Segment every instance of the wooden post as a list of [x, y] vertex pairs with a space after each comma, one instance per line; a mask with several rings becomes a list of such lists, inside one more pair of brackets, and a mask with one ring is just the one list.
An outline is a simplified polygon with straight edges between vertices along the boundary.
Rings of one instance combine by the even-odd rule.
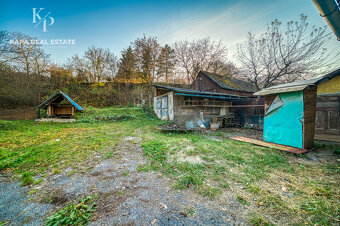
[[36, 118], [39, 119], [40, 119], [40, 109], [37, 109], [36, 112]]
[[304, 109], [303, 118], [303, 148], [308, 149], [314, 147], [315, 124], [316, 110], [316, 91], [317, 91], [316, 87], [310, 89], [304, 90], [303, 97], [303, 105]]

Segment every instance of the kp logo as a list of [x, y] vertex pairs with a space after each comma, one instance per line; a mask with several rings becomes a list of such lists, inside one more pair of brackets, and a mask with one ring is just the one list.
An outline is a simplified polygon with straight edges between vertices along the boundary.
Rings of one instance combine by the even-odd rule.
[[[33, 10], [33, 23], [36, 24], [34, 28], [36, 28], [42, 21], [43, 32], [47, 32], [47, 26], [50, 26], [54, 24], [54, 18], [48, 15], [52, 12], [48, 12], [42, 19], [41, 16], [38, 14], [45, 8], [39, 8], [39, 10], [38, 12], [36, 8], [32, 8]], [[47, 20], [49, 19], [49, 24], [47, 24]], [[36, 20], [37, 18], [38, 20], [38, 21]]]

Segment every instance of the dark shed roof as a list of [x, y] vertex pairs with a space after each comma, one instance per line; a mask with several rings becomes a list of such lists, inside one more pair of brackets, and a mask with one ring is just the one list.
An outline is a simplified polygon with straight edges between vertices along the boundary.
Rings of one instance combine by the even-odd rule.
[[231, 76], [221, 75], [204, 71], [200, 71], [199, 73], [202, 73], [208, 77], [219, 86], [224, 89], [228, 89], [233, 90], [248, 92], [255, 92], [257, 91], [256, 86], [248, 82], [243, 81], [232, 77]]
[[154, 84], [153, 86], [159, 89], [169, 90], [172, 91], [177, 92], [174, 94], [180, 95], [187, 94], [188, 96], [197, 95], [204, 97], [211, 98], [216, 98], [220, 97], [227, 98], [233, 98], [237, 99], [242, 98], [247, 98], [243, 96], [229, 94], [223, 93], [219, 93], [202, 91], [190, 89], [179, 88], [170, 86], [166, 86]]
[[80, 106], [67, 95], [64, 93], [60, 91], [59, 91], [50, 97], [45, 101], [38, 106], [36, 107], [39, 109], [43, 109], [47, 107], [47, 106], [53, 102], [58, 103], [62, 102], [65, 98], [66, 99], [79, 111], [83, 111], [83, 108]]
[[303, 90], [306, 88], [312, 87], [320, 84], [340, 75], [340, 68], [336, 70], [323, 76], [311, 79], [298, 81], [289, 83], [283, 84], [278, 85], [263, 89], [262, 90], [255, 93], [253, 94], [256, 95], [267, 95], [271, 94], [288, 92], [299, 91]]

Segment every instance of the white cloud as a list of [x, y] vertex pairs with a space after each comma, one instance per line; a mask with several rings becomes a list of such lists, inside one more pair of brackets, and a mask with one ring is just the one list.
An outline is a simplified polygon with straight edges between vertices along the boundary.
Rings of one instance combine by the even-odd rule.
[[162, 31], [159, 31], [159, 41], [164, 42], [172, 43], [176, 41], [188, 39], [188, 40], [197, 39], [205, 37], [209, 37], [213, 40], [222, 40], [229, 50], [229, 56], [233, 55], [235, 51], [237, 43], [243, 42], [246, 38], [249, 31], [255, 32], [264, 31], [266, 23], [265, 20], [269, 12], [268, 8], [249, 9], [247, 5], [243, 3], [238, 3], [228, 8], [224, 9], [217, 13], [215, 12], [207, 13], [196, 15], [186, 15], [185, 19], [178, 19], [163, 27]]

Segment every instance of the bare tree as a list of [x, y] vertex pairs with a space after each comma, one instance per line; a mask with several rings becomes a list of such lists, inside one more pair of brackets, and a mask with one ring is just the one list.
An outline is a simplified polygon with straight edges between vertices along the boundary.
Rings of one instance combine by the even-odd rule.
[[235, 64], [229, 61], [227, 62], [221, 61], [217, 61], [212, 64], [212, 67], [210, 71], [217, 74], [229, 76], [233, 76], [237, 75], [239, 71]]
[[66, 63], [65, 63], [64, 67], [72, 71], [72, 74], [75, 76], [76, 80], [76, 81], [81, 82], [87, 83], [91, 82], [87, 72], [86, 70], [85, 63], [82, 57], [79, 57], [77, 53], [70, 58], [68, 58]]
[[[10, 43], [11, 48], [13, 57], [11, 61], [12, 61], [12, 65], [20, 71], [24, 71], [28, 76], [33, 70], [33, 64], [35, 61], [37, 67], [40, 62], [44, 62], [44, 64], [49, 60], [49, 55], [45, 53], [45, 52], [41, 47], [41, 45], [35, 43], [35, 38], [25, 34], [19, 32], [15, 32], [11, 34], [12, 43]], [[43, 65], [39, 65], [42, 69]], [[44, 59], [40, 58], [44, 57]]]
[[1, 30], [0, 33], [0, 63], [5, 63], [10, 60], [13, 59], [13, 51], [10, 44], [10, 34], [9, 32], [5, 30]]
[[32, 72], [38, 75], [44, 75], [47, 73], [49, 66], [49, 57], [51, 56], [41, 49], [39, 49], [34, 52], [34, 53], [32, 65]]
[[174, 44], [174, 48], [176, 53], [177, 63], [180, 69], [184, 72], [189, 83], [193, 81], [197, 73], [201, 70], [211, 71], [217, 62], [226, 62], [227, 49], [220, 40], [219, 42], [212, 41], [208, 38], [201, 39], [190, 41], [179, 41]]
[[15, 68], [19, 71], [24, 71], [28, 75], [33, 72], [39, 71], [39, 73], [45, 71], [49, 62], [49, 55], [42, 48], [40, 44], [36, 44], [36, 39], [28, 35], [18, 32], [9, 33], [7, 32], [2, 32], [1, 49], [1, 61], [6, 62], [10, 65]]
[[310, 30], [308, 29], [307, 16], [302, 14], [299, 21], [291, 21], [287, 23], [286, 27], [282, 27], [281, 22], [276, 19], [268, 25], [266, 31], [259, 38], [255, 38], [255, 34], [249, 33], [248, 38], [246, 42], [238, 45], [236, 57], [241, 65], [241, 75], [256, 86], [258, 89], [268, 87], [274, 84], [285, 82], [291, 82], [303, 78], [314, 75], [322, 69], [329, 66], [335, 62], [330, 59], [331, 54], [327, 50], [326, 45], [330, 37], [330, 33], [326, 33], [326, 27], [318, 27], [313, 26]]
[[69, 58], [66, 66], [69, 70], [70, 68], [78, 79], [76, 80], [90, 83], [95, 82], [99, 82], [105, 80], [112, 80], [115, 76], [117, 72], [117, 57], [108, 49], [98, 48], [94, 46], [90, 46], [85, 52], [83, 57], [81, 57], [76, 54], [70, 59]]
[[115, 56], [112, 52], [108, 51], [105, 57], [105, 62], [106, 66], [105, 73], [105, 79], [108, 81], [114, 81], [112, 80], [116, 77], [118, 70], [118, 60], [117, 56]]

